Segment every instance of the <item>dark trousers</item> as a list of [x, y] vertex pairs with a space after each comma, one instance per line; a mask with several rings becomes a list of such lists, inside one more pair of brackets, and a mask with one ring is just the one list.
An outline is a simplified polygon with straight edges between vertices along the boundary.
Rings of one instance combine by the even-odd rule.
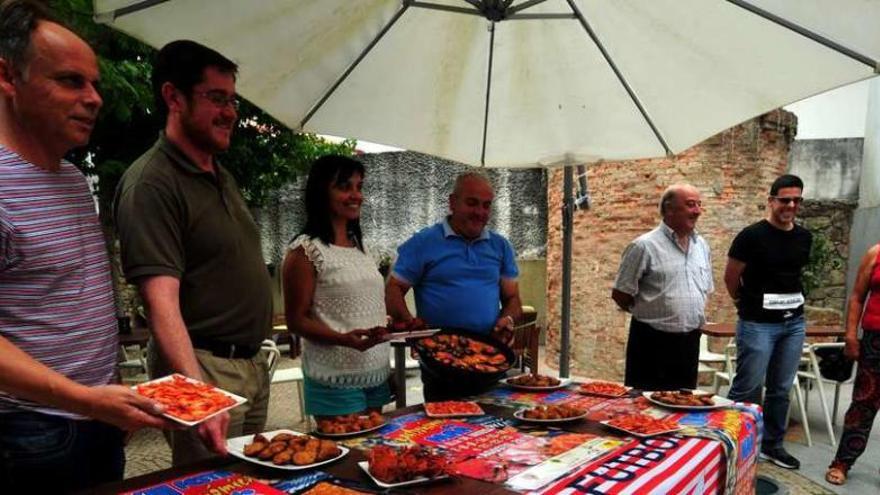
[[860, 344], [860, 351], [851, 404], [846, 413], [844, 423], [844, 428], [836, 454], [835, 461], [845, 465], [847, 470], [864, 451], [867, 445], [874, 420], [880, 406], [880, 331], [865, 331]]
[[0, 493], [67, 493], [90, 488], [102, 483], [121, 480], [124, 473], [125, 460], [123, 442], [124, 433], [114, 426], [91, 420], [74, 420], [33, 412], [0, 414]]
[[625, 385], [642, 390], [674, 390], [682, 388], [693, 389], [697, 386], [700, 331], [694, 330], [684, 333], [672, 333], [660, 331], [632, 317], [626, 351]]

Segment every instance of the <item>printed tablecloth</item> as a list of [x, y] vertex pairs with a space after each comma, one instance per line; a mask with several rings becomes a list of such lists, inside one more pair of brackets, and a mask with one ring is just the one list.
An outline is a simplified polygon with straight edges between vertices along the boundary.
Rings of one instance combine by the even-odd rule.
[[450, 419], [432, 419], [419, 412], [396, 417], [372, 435], [345, 441], [346, 446], [365, 449], [377, 444], [398, 445], [417, 444], [442, 450], [451, 460], [454, 474], [496, 483], [504, 483], [506, 487], [522, 493], [539, 494], [710, 494], [714, 493], [739, 494], [754, 493], [754, 483], [762, 425], [760, 408], [739, 404], [732, 408], [697, 412], [678, 412], [657, 407], [641, 397], [626, 397], [613, 399], [582, 395], [567, 389], [548, 393], [527, 393], [498, 388], [476, 399], [481, 402], [511, 407], [533, 406], [539, 404], [573, 404], [588, 410], [588, 419], [600, 421], [624, 414], [639, 412], [659, 417], [671, 417], [686, 427], [675, 434], [644, 439], [536, 428], [516, 421], [486, 416]]

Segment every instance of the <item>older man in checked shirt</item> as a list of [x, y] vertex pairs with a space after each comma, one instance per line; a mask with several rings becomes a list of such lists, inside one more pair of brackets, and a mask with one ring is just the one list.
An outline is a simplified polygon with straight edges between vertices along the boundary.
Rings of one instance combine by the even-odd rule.
[[702, 211], [700, 192], [689, 184], [672, 185], [663, 193], [660, 203], [662, 221], [658, 227], [636, 238], [624, 251], [611, 297], [620, 308], [631, 313], [632, 317], [626, 353], [625, 384], [643, 390], [666, 390], [697, 387], [700, 328], [705, 322], [704, 310], [707, 295], [714, 290], [712, 275], [710, 249], [705, 240], [695, 232], [695, 225]]

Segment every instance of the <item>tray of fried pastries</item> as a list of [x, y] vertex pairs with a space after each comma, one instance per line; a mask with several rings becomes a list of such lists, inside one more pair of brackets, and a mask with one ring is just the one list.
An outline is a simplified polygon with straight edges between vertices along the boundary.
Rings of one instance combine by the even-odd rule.
[[249, 462], [269, 467], [288, 470], [298, 470], [311, 468], [330, 463], [343, 457], [350, 451], [345, 447], [337, 445], [333, 440], [321, 439], [290, 430], [276, 430], [254, 435], [248, 435], [227, 439], [227, 447], [229, 454]]

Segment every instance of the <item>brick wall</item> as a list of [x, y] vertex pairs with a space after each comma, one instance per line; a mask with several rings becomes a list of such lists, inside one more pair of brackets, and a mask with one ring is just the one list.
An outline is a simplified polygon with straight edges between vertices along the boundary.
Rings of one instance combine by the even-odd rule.
[[[571, 369], [573, 374], [612, 379], [622, 379], [624, 367], [624, 349], [627, 336], [628, 314], [619, 311], [609, 296], [622, 251], [633, 238], [657, 226], [660, 221], [657, 202], [667, 185], [679, 182], [691, 183], [700, 190], [705, 210], [698, 223], [698, 229], [711, 245], [716, 292], [710, 298], [706, 314], [710, 321], [735, 322], [735, 310], [723, 287], [723, 273], [727, 250], [735, 234], [745, 226], [763, 217], [767, 191], [771, 182], [786, 169], [789, 147], [796, 131], [796, 116], [778, 109], [723, 132], [672, 158], [594, 164], [587, 167], [589, 189], [592, 196], [591, 210], [576, 212], [574, 217], [572, 270]], [[560, 209], [562, 193], [562, 169], [551, 171], [548, 180], [547, 283], [548, 301], [548, 361], [558, 363], [560, 316], [561, 248], [562, 234]]]

